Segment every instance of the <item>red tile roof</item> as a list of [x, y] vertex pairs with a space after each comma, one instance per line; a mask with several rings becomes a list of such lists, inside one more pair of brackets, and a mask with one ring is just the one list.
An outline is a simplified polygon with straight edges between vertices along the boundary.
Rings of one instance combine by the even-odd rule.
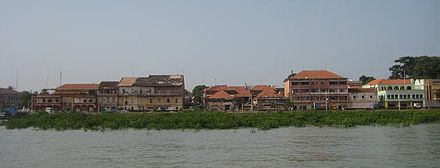
[[55, 89], [58, 90], [94, 90], [98, 89], [99, 85], [100, 84], [65, 84]]
[[221, 90], [219, 91], [218, 91], [214, 94], [213, 95], [209, 95], [209, 97], [207, 98], [214, 99], [231, 99], [234, 97], [230, 95], [229, 94], [222, 90]]
[[411, 84], [411, 80], [409, 79], [404, 79], [406, 80], [400, 79], [377, 79], [375, 80], [374, 80], [368, 83], [367, 85], [378, 85], [376, 84], [390, 85]]
[[325, 70], [306, 70], [302, 71], [292, 77], [294, 79], [347, 79], [339, 75], [329, 71]]
[[[250, 90], [243, 86], [235, 86], [219, 85], [215, 85], [217, 86], [212, 86], [205, 89], [204, 91], [205, 93], [210, 92], [215, 92], [214, 94], [208, 95], [207, 94], [207, 98], [211, 98], [222, 99], [220, 98], [228, 99], [238, 97], [250, 97], [251, 95]], [[230, 92], [234, 92], [236, 94], [229, 94]]]
[[283, 98], [284, 96], [280, 94], [277, 94], [276, 89], [276, 88], [271, 86], [265, 85], [257, 85], [250, 90], [255, 91], [262, 91], [255, 97], [258, 98]]

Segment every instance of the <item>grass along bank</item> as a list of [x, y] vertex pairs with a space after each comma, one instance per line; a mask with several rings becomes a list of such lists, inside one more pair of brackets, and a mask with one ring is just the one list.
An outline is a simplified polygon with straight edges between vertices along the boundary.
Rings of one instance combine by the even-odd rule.
[[440, 121], [440, 110], [412, 110], [404, 111], [382, 110], [376, 111], [310, 111], [288, 112], [274, 112], [268, 113], [264, 112], [254, 113], [237, 113], [215, 112], [192, 112], [162, 113], [158, 112], [137, 114], [133, 113], [124, 114], [118, 113], [99, 113], [95, 114], [73, 113], [60, 113], [52, 114], [42, 113], [32, 114], [10, 119], [6, 124], [7, 129], [37, 128], [44, 130], [50, 129], [59, 130], [103, 130], [110, 129], [114, 130], [131, 128], [138, 129], [220, 129], [257, 128], [265, 130], [273, 128], [292, 126], [296, 127], [313, 126], [324, 127], [322, 126], [337, 127], [350, 127], [366, 125], [395, 126], [405, 126], [422, 123]]

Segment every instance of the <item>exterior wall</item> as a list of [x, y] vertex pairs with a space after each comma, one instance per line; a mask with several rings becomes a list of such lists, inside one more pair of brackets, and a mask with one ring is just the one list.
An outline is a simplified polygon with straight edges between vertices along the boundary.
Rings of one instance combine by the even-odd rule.
[[56, 111], [60, 111], [61, 109], [62, 104], [61, 97], [54, 95], [38, 95], [36, 96], [32, 96], [31, 100], [32, 102], [32, 110], [41, 111], [45, 111], [48, 107], [52, 108]]
[[98, 89], [97, 98], [98, 111], [103, 112], [117, 111], [118, 101], [117, 102], [118, 97], [117, 96], [118, 91], [117, 87], [103, 87]]
[[269, 111], [280, 110], [284, 108], [285, 103], [286, 99], [282, 98], [261, 98], [254, 101], [255, 106], [255, 110], [262, 111]]
[[285, 97], [290, 98], [291, 96], [291, 81], [289, 80], [285, 80], [284, 83], [284, 91], [285, 89], [284, 95]]
[[207, 102], [207, 106], [208, 110], [213, 111], [234, 111], [238, 109], [238, 107], [234, 102], [225, 100], [212, 100]]
[[[14, 91], [16, 90], [0, 88], [3, 91], [0, 91], [0, 110], [4, 108], [13, 107], [18, 106], [16, 107], [20, 107], [22, 106], [21, 102], [22, 94], [19, 92]], [[4, 92], [6, 93], [3, 93]]]
[[424, 85], [426, 102], [425, 103], [425, 107], [430, 108], [440, 108], [440, 79], [426, 79]]
[[294, 105], [294, 109], [325, 109], [326, 103], [326, 99], [327, 101], [329, 109], [342, 109], [347, 107], [348, 99], [348, 90], [347, 79], [338, 79], [340, 80], [326, 79], [317, 80], [309, 79], [310, 80], [304, 79], [300, 80], [291, 80], [292, 86], [290, 91], [291, 93], [291, 98]]
[[378, 84], [371, 86], [364, 86], [364, 87], [376, 88], [377, 94], [377, 100], [382, 104], [384, 108], [412, 108], [418, 106], [423, 106], [424, 102], [424, 91], [423, 86], [424, 84], [423, 80], [412, 80], [411, 84], [391, 84], [393, 85]]
[[377, 95], [376, 92], [349, 92], [349, 104], [347, 108], [352, 109], [374, 109], [376, 104], [378, 103], [377, 99]]
[[184, 90], [183, 86], [179, 87], [150, 87], [119, 87], [118, 104], [118, 110], [139, 111], [178, 111], [183, 109]]

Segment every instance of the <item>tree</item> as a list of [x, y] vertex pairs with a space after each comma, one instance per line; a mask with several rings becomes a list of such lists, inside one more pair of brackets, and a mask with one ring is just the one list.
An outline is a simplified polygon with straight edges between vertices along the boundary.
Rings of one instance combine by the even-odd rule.
[[204, 85], [199, 85], [194, 87], [192, 92], [194, 99], [194, 103], [199, 105], [202, 104], [202, 91], [208, 87]]
[[408, 56], [404, 56], [406, 57], [401, 57], [393, 62], [398, 63], [389, 68], [391, 72], [391, 76], [388, 78], [393, 79], [398, 79], [407, 78], [420, 79], [427, 78], [436, 79], [440, 78], [440, 57], [436, 56], [420, 56], [416, 57]]
[[371, 76], [367, 76], [363, 75], [360, 77], [359, 78], [359, 79], [362, 83], [364, 85], [374, 80], [375, 80], [375, 78]]
[[22, 94], [22, 98], [21, 102], [22, 100], [22, 105], [25, 107], [30, 107], [31, 101], [32, 93], [28, 91], [23, 91]]

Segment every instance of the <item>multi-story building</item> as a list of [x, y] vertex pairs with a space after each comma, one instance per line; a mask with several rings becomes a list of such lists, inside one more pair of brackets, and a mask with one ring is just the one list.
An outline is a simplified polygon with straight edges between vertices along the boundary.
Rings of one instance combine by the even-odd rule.
[[61, 111], [62, 109], [62, 98], [58, 95], [53, 94], [54, 89], [51, 90], [46, 90], [37, 95], [33, 95], [31, 99], [32, 99], [32, 110], [40, 111], [44, 111], [47, 108], [51, 108], [56, 111]]
[[345, 78], [332, 72], [325, 70], [305, 70], [295, 74], [291, 75], [285, 80], [285, 95], [289, 96], [290, 100], [294, 105], [293, 108], [295, 110], [304, 109], [343, 109], [347, 107], [348, 103], [348, 87], [347, 78]]
[[279, 110], [283, 109], [285, 104], [285, 99], [282, 90], [276, 88], [272, 86], [265, 85], [247, 86], [236, 86], [219, 85], [206, 88], [203, 92], [204, 93], [203, 100], [204, 104], [208, 110], [217, 111], [270, 111]]
[[124, 109], [130, 111], [180, 111], [183, 107], [183, 100], [185, 95], [184, 84], [184, 79], [183, 75], [151, 75], [147, 77], [128, 77], [122, 78], [118, 86], [119, 91], [118, 100], [118, 105], [119, 109]]
[[62, 101], [62, 111], [86, 112], [96, 112], [97, 110], [97, 103], [96, 99], [97, 95], [97, 91], [99, 86], [98, 84], [64, 84], [55, 89], [55, 95], [59, 95], [61, 97]]
[[373, 88], [360, 88], [356, 87], [354, 88], [348, 88], [349, 97], [348, 102], [348, 107], [347, 105], [346, 109], [374, 109], [377, 105], [378, 102], [377, 97], [377, 93], [375, 89]]
[[258, 85], [256, 86], [251, 88], [252, 97], [253, 103], [253, 110], [262, 111], [270, 111], [281, 110], [285, 108], [286, 100], [286, 99], [283, 94], [284, 94], [282, 89], [276, 88], [274, 86], [262, 85]]
[[14, 89], [10, 87], [11, 88], [0, 88], [0, 110], [12, 107], [19, 108], [21, 107], [21, 103], [22, 93], [14, 90]]
[[118, 110], [125, 110], [136, 111], [138, 110], [137, 103], [137, 93], [138, 87], [134, 86], [135, 83], [137, 78], [135, 77], [122, 77], [117, 87], [118, 87]]
[[425, 89], [425, 99], [426, 97], [425, 107], [430, 108], [440, 108], [440, 79], [425, 79], [425, 83], [424, 81], [425, 86], [424, 91]]
[[112, 112], [117, 111], [118, 103], [117, 99], [118, 97], [118, 89], [117, 87], [119, 83], [118, 81], [101, 81], [99, 85], [97, 95], [97, 101], [98, 111], [101, 112]]
[[379, 104], [385, 108], [405, 108], [422, 107], [424, 100], [424, 80], [402, 79], [378, 79], [374, 80], [363, 86], [363, 88], [375, 88], [377, 93], [377, 99], [379, 102]]
[[177, 111], [182, 110], [185, 95], [184, 82], [184, 75], [150, 75], [147, 77], [141, 77], [136, 79], [135, 86], [139, 87], [138, 96], [138, 107], [142, 112], [142, 110], [153, 111], [153, 110], [160, 111]]
[[96, 101], [97, 96], [98, 84], [65, 84], [56, 88], [53, 93], [51, 93], [53, 89], [45, 91], [37, 95], [32, 96], [32, 109], [42, 111], [49, 107], [56, 111], [63, 111], [86, 112], [97, 112], [97, 99]]
[[221, 85], [212, 86], [207, 88], [203, 90], [203, 99], [204, 105], [208, 110], [215, 111], [250, 111], [252, 107], [251, 102], [251, 91], [244, 86], [233, 86]]

